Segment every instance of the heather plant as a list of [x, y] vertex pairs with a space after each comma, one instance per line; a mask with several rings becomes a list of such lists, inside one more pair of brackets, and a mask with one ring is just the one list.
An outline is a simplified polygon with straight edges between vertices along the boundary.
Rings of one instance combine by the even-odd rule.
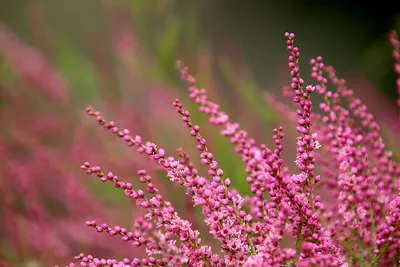
[[[295, 150], [290, 154], [296, 165], [294, 169], [283, 159], [285, 131], [281, 125], [272, 130], [273, 147], [258, 144], [214, 102], [209, 97], [206, 90], [198, 86], [198, 82], [189, 72], [189, 68], [178, 62], [181, 78], [188, 83], [189, 96], [209, 119], [210, 124], [219, 126], [221, 135], [227, 137], [244, 163], [251, 194], [243, 196], [232, 185], [232, 178], [227, 177], [218, 163], [218, 155], [214, 154], [200, 126], [195, 123], [191, 114], [177, 98], [172, 104], [196, 143], [196, 147], [200, 154], [200, 165], [207, 167], [207, 175], [201, 175], [191, 156], [180, 147], [176, 157], [150, 141], [146, 141], [113, 121], [108, 121], [97, 111], [90, 107], [85, 110], [101, 127], [110, 132], [164, 169], [169, 180], [181, 186], [196, 207], [200, 208], [209, 233], [220, 244], [217, 252], [202, 242], [200, 232], [185, 218], [185, 214], [179, 214], [168, 199], [164, 196], [147, 170], [137, 170], [137, 179], [144, 187], [137, 187], [123, 177], [92, 162], [85, 162], [81, 167], [84, 172], [120, 190], [146, 212], [143, 216], [136, 217], [133, 228], [123, 227], [90, 220], [85, 224], [98, 232], [111, 236], [116, 236], [136, 247], [144, 247], [149, 257], [139, 258], [109, 259], [82, 253], [74, 258], [82, 266], [378, 266], [393, 266], [399, 264], [400, 251], [399, 230], [400, 200], [398, 182], [400, 175], [400, 167], [393, 154], [386, 146], [381, 136], [379, 124], [361, 101], [348, 86], [345, 80], [337, 76], [333, 68], [324, 64], [322, 56], [311, 60], [311, 78], [315, 80], [314, 84], [306, 85], [299, 67], [300, 50], [295, 44], [295, 33], [286, 33], [291, 81], [284, 93], [292, 98], [295, 109], [282, 104], [276, 106], [282, 114], [294, 121], [297, 133]], [[390, 39], [395, 49], [394, 57], [398, 62], [398, 43], [393, 32]], [[322, 96], [320, 104], [313, 105], [312, 100], [315, 94]]]
[[[139, 1], [130, 1], [135, 26], [141, 24], [143, 29], [129, 27], [130, 15], [120, 3], [109, 2], [110, 27], [113, 61], [105, 61], [107, 51], [101, 50], [97, 38], [88, 38], [91, 59], [78, 54], [66, 39], [59, 43], [54, 35], [57, 48], [53, 57], [25, 43], [4, 26], [0, 27], [0, 121], [5, 122], [0, 138], [0, 225], [0, 265], [7, 263], [11, 266], [28, 265], [52, 265], [70, 259], [75, 251], [89, 252], [107, 258], [114, 258], [120, 255], [142, 258], [152, 256], [159, 260], [163, 257], [146, 254], [155, 249], [150, 245], [157, 241], [157, 254], [165, 250], [171, 265], [191, 265], [181, 256], [181, 241], [174, 237], [175, 231], [154, 233], [154, 221], [150, 223], [144, 215], [148, 211], [140, 206], [131, 209], [128, 202], [136, 203], [136, 199], [126, 198], [116, 190], [108, 190], [107, 186], [88, 179], [82, 179], [83, 174], [76, 173], [81, 159], [88, 159], [108, 170], [113, 170], [126, 179], [139, 167], [147, 170], [140, 176], [150, 176], [152, 185], [157, 191], [156, 198], [162, 196], [173, 204], [174, 210], [200, 234], [202, 247], [209, 247], [222, 258], [229, 248], [219, 253], [220, 242], [239, 235], [230, 235], [224, 239], [204, 234], [209, 228], [210, 222], [199, 222], [196, 213], [203, 205], [192, 206], [193, 192], [183, 199], [176, 191], [180, 183], [170, 183], [161, 175], [165, 167], [161, 164], [152, 165], [134, 151], [124, 150], [123, 143], [104, 133], [93, 129], [86, 114], [77, 114], [79, 103], [90, 101], [110, 117], [118, 118], [119, 124], [161, 144], [167, 150], [174, 149], [177, 143], [182, 146], [175, 159], [185, 166], [192, 166], [189, 154], [194, 155], [196, 148], [189, 141], [197, 142], [180, 124], [179, 116], [173, 116], [174, 109], [170, 107], [172, 82], [166, 79], [172, 61], [179, 56], [190, 62], [192, 72], [202, 73], [197, 82], [207, 84], [207, 98], [219, 103], [219, 107], [246, 126], [247, 134], [255, 139], [237, 150], [248, 168], [236, 163], [239, 157], [229, 152], [229, 142], [223, 143], [215, 135], [218, 129], [203, 126], [200, 133], [207, 138], [207, 149], [217, 156], [219, 169], [224, 169], [223, 177], [231, 177], [228, 188], [236, 188], [244, 198], [243, 210], [256, 218], [246, 224], [253, 228], [260, 222], [257, 199], [268, 199], [273, 205], [276, 201], [268, 196], [271, 189], [242, 176], [247, 172], [251, 178], [266, 167], [254, 166], [252, 153], [258, 153], [256, 142], [265, 136], [265, 125], [274, 115], [263, 103], [248, 80], [241, 80], [238, 65], [244, 66], [243, 62], [236, 62], [229, 88], [238, 89], [226, 96], [213, 76], [212, 59], [209, 52], [194, 53], [181, 39], [191, 39], [180, 35], [181, 27], [189, 25], [170, 16], [170, 9]], [[250, 234], [254, 247], [264, 241], [256, 238], [268, 232], [272, 239], [267, 245], [280, 240], [279, 248], [296, 248], [295, 244], [301, 245], [305, 240], [295, 243], [295, 237], [291, 237], [290, 223], [274, 221], [274, 230]], [[123, 235], [124, 229], [114, 233], [110, 227], [104, 230], [96, 222], [120, 223], [133, 233], [142, 233], [134, 247], [127, 245], [117, 239], [87, 231], [82, 223], [88, 218], [97, 220], [88, 222], [89, 226], [113, 235]], [[326, 145], [316, 151], [317, 170], [328, 177], [336, 167], [324, 158]], [[314, 187], [330, 209], [334, 209], [335, 194], [330, 194], [330, 184], [324, 179]], [[185, 105], [191, 111], [190, 120], [200, 125], [205, 121], [193, 108], [197, 101]], [[202, 174], [211, 164], [200, 164], [195, 171], [193, 163], [193, 172], [188, 179], [209, 176]], [[297, 121], [297, 114], [285, 106], [278, 115]], [[291, 139], [292, 129], [284, 127], [286, 138], [281, 141], [286, 151], [290, 151], [292, 144], [283, 143]], [[130, 180], [132, 188], [139, 189], [144, 178]], [[157, 14], [157, 24], [147, 19], [148, 14]], [[282, 153], [288, 165], [293, 164], [291, 155]], [[263, 198], [251, 199], [259, 190], [263, 191]], [[392, 34], [393, 49], [398, 51], [398, 42]], [[198, 44], [199, 37], [194, 29], [187, 30], [198, 37], [191, 42]], [[294, 263], [299, 258], [288, 258], [282, 262]], [[154, 265], [151, 257], [140, 264]], [[148, 30], [149, 24], [157, 25], [158, 31]], [[274, 208], [260, 208], [260, 212], [273, 212]], [[136, 246], [146, 247], [147, 253], [143, 254]], [[112, 81], [113, 70], [118, 74], [117, 81]], [[293, 97], [293, 88], [285, 93]], [[173, 91], [179, 98], [185, 93]], [[104, 101], [96, 101], [98, 93]], [[194, 12], [185, 12], [192, 19]], [[110, 260], [105, 265], [111, 265], [116, 261]], [[143, 243], [148, 237], [154, 241]], [[246, 152], [246, 146], [250, 146], [251, 152]], [[137, 218], [131, 223], [131, 214]], [[282, 238], [277, 231], [282, 228]], [[148, 10], [141, 9], [142, 3]], [[253, 192], [247, 197], [246, 192]]]

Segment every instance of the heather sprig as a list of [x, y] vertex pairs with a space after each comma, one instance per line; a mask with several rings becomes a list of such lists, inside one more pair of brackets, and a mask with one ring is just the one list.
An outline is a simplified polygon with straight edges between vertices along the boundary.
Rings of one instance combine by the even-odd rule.
[[[143, 170], [139, 170], [138, 173], [140, 182], [146, 183], [146, 192], [151, 195], [146, 198], [144, 190], [134, 190], [131, 183], [127, 182], [126, 183], [119, 180], [118, 176], [110, 172], [106, 174], [102, 172], [101, 168], [98, 166], [91, 167], [87, 161], [82, 167], [88, 174], [94, 174], [103, 182], [111, 181], [115, 187], [124, 190], [125, 195], [135, 200], [136, 204], [147, 211], [145, 217], [148, 221], [154, 219], [155, 228], [165, 227], [165, 236], [176, 235], [181, 242], [176, 255], [168, 255], [165, 250], [163, 254], [166, 258], [158, 261], [156, 266], [163, 266], [167, 261], [176, 265], [180, 265], [190, 261], [191, 262], [196, 259], [190, 259], [195, 256], [200, 257], [203, 262], [208, 262], [211, 255], [207, 253], [209, 250], [205, 247], [200, 248], [199, 232], [191, 230], [191, 224], [187, 221], [180, 218], [175, 211], [170, 202], [164, 200], [159, 193], [157, 188], [151, 183], [151, 177]], [[96, 230], [107, 231], [110, 235], [121, 234], [127, 237], [122, 239], [127, 242], [129, 237], [134, 238], [135, 236], [131, 232], [121, 231], [121, 227], [114, 227], [114, 229], [110, 229], [105, 225], [98, 227], [95, 222], [87, 222], [87, 225], [97, 227]], [[136, 246], [147, 245], [150, 241], [139, 235], [133, 243]], [[206, 252], [205, 254], [193, 254], [194, 248], [201, 252]], [[154, 253], [154, 249], [147, 252], [150, 254]]]
[[[219, 105], [208, 99], [207, 90], [198, 87], [197, 81], [189, 72], [189, 68], [178, 62], [181, 78], [189, 84], [189, 96], [199, 107], [200, 111], [209, 117], [209, 122], [222, 128], [221, 135], [229, 138], [246, 166], [247, 178], [252, 196], [241, 196], [232, 186], [231, 179], [225, 176], [200, 129], [193, 121], [190, 113], [177, 98], [173, 104], [190, 134], [197, 141], [197, 149], [200, 153], [200, 164], [206, 166], [208, 177], [203, 177], [190, 160], [190, 155], [179, 148], [177, 158], [166, 155], [166, 151], [151, 142], [144, 142], [140, 136], [131, 136], [129, 130], [120, 128], [112, 121], [106, 121], [101, 114], [89, 107], [85, 111], [97, 120], [98, 124], [120, 138], [130, 147], [136, 147], [138, 152], [146, 155], [164, 169], [167, 177], [173, 182], [183, 187], [195, 206], [200, 206], [210, 235], [220, 243], [220, 252], [214, 253], [208, 245], [203, 245], [198, 231], [192, 228], [192, 224], [179, 216], [170, 202], [166, 201], [145, 170], [138, 170], [139, 181], [145, 185], [146, 190], [134, 189], [131, 183], [122, 181], [113, 172], [106, 173], [98, 166], [93, 166], [87, 162], [82, 165], [87, 174], [96, 176], [103, 182], [110, 182], [135, 201], [137, 205], [146, 210], [146, 216], [137, 218], [132, 231], [117, 225], [113, 227], [93, 221], [87, 221], [88, 226], [112, 236], [120, 236], [123, 241], [130, 242], [136, 247], [145, 246], [149, 259], [99, 259], [81, 254], [75, 258], [83, 266], [288, 266], [369, 266], [398, 264], [400, 252], [400, 200], [398, 182], [400, 175], [400, 167], [382, 139], [379, 124], [367, 108], [348, 86], [345, 80], [337, 77], [333, 67], [326, 67], [321, 56], [311, 60], [311, 78], [315, 80], [315, 85], [306, 85], [299, 66], [300, 50], [295, 44], [295, 33], [285, 33], [291, 79], [290, 86], [285, 86], [285, 95], [292, 98], [295, 110], [280, 103], [274, 103], [274, 107], [295, 124], [296, 133], [295, 171], [285, 161], [283, 139], [285, 135], [283, 127], [278, 125], [273, 131], [273, 148], [257, 143], [236, 123], [231, 122], [227, 114], [221, 110]], [[318, 105], [320, 112], [314, 112], [313, 94], [320, 94], [324, 100]], [[395, 49], [394, 58], [398, 62], [398, 42], [395, 34], [391, 33], [390, 40]]]
[[[381, 137], [379, 125], [360, 99], [355, 98], [352, 90], [347, 88], [345, 80], [336, 77], [334, 69], [330, 67], [325, 67], [321, 57], [310, 61], [313, 66], [313, 76], [319, 83], [317, 91], [324, 95], [325, 103], [321, 103], [320, 107], [326, 115], [321, 117], [322, 123], [336, 135], [325, 135], [327, 144], [326, 150], [334, 159], [330, 165], [335, 164], [337, 186], [340, 190], [336, 193], [341, 203], [338, 210], [339, 214], [334, 225], [339, 226], [336, 230], [337, 234], [342, 231], [342, 238], [344, 242], [350, 244], [357, 243], [356, 248], [358, 255], [353, 255], [352, 258], [357, 257], [360, 262], [372, 257], [366, 253], [366, 247], [377, 247], [377, 243], [372, 242], [377, 238], [377, 231], [376, 227], [386, 223], [382, 220], [387, 212], [384, 206], [395, 196], [397, 192], [399, 174], [399, 165], [393, 159], [391, 151], [385, 151], [385, 145]], [[324, 78], [322, 73], [327, 73], [332, 83], [337, 89], [336, 93], [327, 90], [328, 79]], [[382, 253], [385, 248], [381, 247], [381, 251], [375, 248], [374, 253]], [[346, 104], [342, 104], [341, 97], [346, 100]], [[377, 263], [376, 257], [371, 261]], [[359, 124], [356, 119], [360, 120]]]
[[[199, 133], [200, 128], [196, 125], [192, 125], [189, 118], [191, 113], [184, 111], [179, 101], [175, 101], [173, 105], [177, 107], [177, 111], [183, 115], [182, 119], [188, 127], [192, 128], [190, 134], [196, 138], [199, 143], [197, 147], [201, 154], [201, 162], [209, 167], [208, 174], [212, 175], [212, 181], [207, 181], [207, 179], [198, 175], [196, 169], [191, 170], [172, 157], [166, 157], [164, 149], [159, 148], [154, 144], [147, 141], [144, 145], [140, 136], [131, 137], [127, 128], [121, 131], [116, 127], [114, 122], [109, 122], [105, 121], [99, 112], [95, 112], [90, 108], [87, 109], [88, 114], [95, 117], [99, 124], [108, 129], [121, 138], [126, 141], [128, 146], [138, 146], [138, 151], [144, 153], [164, 167], [170, 180], [186, 187], [188, 194], [192, 195], [194, 204], [202, 206], [206, 224], [210, 226], [210, 234], [223, 243], [221, 249], [226, 253], [225, 262], [239, 262], [244, 261], [253, 248], [254, 254], [254, 248], [251, 240], [248, 236], [251, 231], [251, 227], [247, 224], [251, 221], [252, 216], [245, 213], [241, 208], [243, 198], [236, 192], [231, 192], [228, 189], [231, 183], [229, 178], [222, 180], [223, 171], [218, 168], [218, 162], [213, 159], [213, 155], [207, 150], [206, 141]], [[209, 251], [205, 247], [200, 250]], [[103, 181], [107, 180], [104, 176]]]

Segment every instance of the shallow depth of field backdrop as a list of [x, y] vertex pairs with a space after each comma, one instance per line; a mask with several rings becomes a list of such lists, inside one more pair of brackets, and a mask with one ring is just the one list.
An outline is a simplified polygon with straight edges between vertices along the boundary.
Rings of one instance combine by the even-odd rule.
[[[203, 131], [227, 176], [243, 192], [248, 192], [244, 167], [227, 140], [218, 135], [218, 128], [207, 127], [207, 120], [188, 99], [186, 85], [180, 82], [175, 62], [179, 59], [189, 66], [214, 100], [222, 105], [225, 111], [258, 139], [269, 144], [273, 127], [284, 124], [288, 133], [294, 130], [265, 101], [266, 94], [281, 98], [281, 88], [289, 83], [284, 31], [295, 32], [302, 54], [304, 74], [308, 73], [308, 59], [321, 55], [326, 63], [334, 65], [340, 75], [348, 79], [351, 85], [381, 122], [387, 140], [398, 157], [400, 149], [393, 141], [400, 132], [395, 105], [396, 93], [391, 50], [386, 36], [391, 28], [400, 30], [400, 12], [395, 6], [377, 7], [370, 11], [371, 7], [338, 1], [330, 4], [319, 1], [289, 1], [285, 4], [271, 4], [267, 1], [206, 0], [202, 1], [159, 0], [105, 1], [13, 0], [0, 2], [0, 266], [45, 266], [66, 264], [79, 252], [89, 252], [94, 255], [109, 256], [140, 255], [143, 251], [99, 234], [85, 226], [85, 220], [90, 219], [128, 226], [132, 224], [132, 218], [141, 212], [119, 192], [84, 175], [79, 168], [85, 160], [94, 162], [133, 182], [137, 169], [150, 169], [163, 192], [180, 210], [183, 217], [196, 224], [202, 234], [206, 232], [201, 220], [195, 220], [199, 212], [181, 190], [170, 184], [165, 174], [144, 157], [125, 147], [123, 143], [101, 130], [84, 112], [84, 108], [90, 105], [132, 132], [157, 143], [172, 153], [180, 147], [196, 156], [195, 145], [171, 103], [178, 97], [193, 112], [195, 121], [203, 127]], [[291, 163], [295, 155], [285, 155]]]

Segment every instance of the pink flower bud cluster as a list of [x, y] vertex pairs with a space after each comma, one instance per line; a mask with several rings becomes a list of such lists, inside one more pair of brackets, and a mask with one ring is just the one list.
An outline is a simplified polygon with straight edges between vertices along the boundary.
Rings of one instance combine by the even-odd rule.
[[[122, 191], [147, 213], [136, 219], [133, 229], [87, 221], [87, 226], [113, 237], [117, 236], [136, 247], [145, 247], [149, 258], [139, 259], [101, 259], [88, 255], [80, 254], [75, 259], [82, 266], [350, 266], [390, 266], [398, 264], [400, 252], [400, 197], [399, 192], [400, 166], [386, 146], [381, 136], [379, 124], [360, 99], [356, 98], [344, 79], [338, 78], [333, 68], [325, 66], [321, 56], [311, 60], [313, 85], [306, 85], [299, 68], [300, 50], [295, 44], [295, 33], [286, 33], [286, 45], [289, 52], [288, 65], [291, 77], [288, 95], [293, 98], [294, 111], [283, 105], [275, 105], [297, 124], [296, 152], [290, 154], [297, 165], [293, 169], [285, 161], [283, 139], [285, 135], [283, 126], [273, 129], [273, 148], [258, 144], [236, 123], [231, 122], [227, 114], [220, 110], [220, 106], [208, 99], [207, 90], [197, 87], [197, 81], [189, 72], [189, 68], [178, 62], [182, 80], [189, 83], [189, 97], [199, 106], [199, 110], [209, 117], [209, 122], [222, 128], [221, 135], [227, 136], [244, 163], [251, 195], [243, 197], [232, 185], [234, 179], [226, 177], [201, 130], [200, 126], [193, 123], [191, 114], [177, 98], [173, 104], [191, 136], [195, 139], [197, 148], [200, 153], [200, 164], [207, 168], [207, 177], [201, 176], [187, 153], [179, 149], [179, 158], [168, 156], [166, 151], [151, 142], [144, 142], [140, 136], [131, 136], [129, 130], [120, 128], [112, 121], [106, 121], [101, 114], [89, 107], [85, 111], [97, 120], [98, 124], [121, 139], [130, 147], [136, 147], [138, 152], [144, 154], [162, 167], [170, 181], [183, 187], [195, 206], [200, 206], [204, 220], [212, 237], [219, 242], [219, 252], [213, 252], [211, 247], [203, 244], [198, 231], [192, 228], [192, 224], [180, 217], [170, 202], [164, 198], [146, 170], [138, 170], [138, 179], [145, 189], [137, 189], [129, 182], [122, 181], [117, 175], [85, 162], [81, 168], [89, 175], [95, 176], [102, 182], [108, 182]], [[324, 99], [316, 107], [313, 102], [313, 94], [319, 94]], [[398, 50], [398, 41], [392, 36], [391, 41]], [[321, 112], [317, 113], [312, 110], [319, 107]], [[73, 262], [68, 266], [78, 266]]]

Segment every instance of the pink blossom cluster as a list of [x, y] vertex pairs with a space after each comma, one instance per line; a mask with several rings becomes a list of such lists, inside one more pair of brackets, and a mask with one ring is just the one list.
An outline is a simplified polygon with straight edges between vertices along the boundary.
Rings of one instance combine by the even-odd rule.
[[[196, 143], [200, 156], [200, 164], [205, 166], [208, 175], [201, 175], [188, 153], [179, 148], [177, 156], [169, 154], [163, 149], [139, 136], [132, 135], [128, 129], [120, 128], [115, 122], [105, 120], [101, 114], [90, 107], [85, 110], [102, 128], [109, 131], [163, 168], [170, 181], [183, 187], [195, 206], [199, 206], [210, 235], [220, 243], [218, 252], [202, 242], [199, 231], [193, 228], [192, 224], [179, 215], [170, 202], [163, 196], [150, 175], [144, 169], [137, 172], [137, 180], [144, 185], [142, 189], [134, 188], [131, 182], [86, 161], [81, 167], [86, 173], [114, 186], [135, 202], [137, 206], [145, 211], [145, 215], [136, 219], [133, 229], [87, 221], [86, 225], [101, 233], [116, 236], [136, 247], [145, 247], [148, 258], [107, 259], [81, 254], [68, 266], [161, 266], [377, 266], [398, 266], [400, 257], [400, 189], [398, 183], [400, 176], [400, 165], [382, 139], [379, 124], [343, 78], [338, 77], [334, 69], [324, 64], [322, 56], [311, 60], [311, 78], [315, 80], [314, 85], [306, 85], [299, 66], [300, 50], [295, 44], [295, 33], [286, 33], [286, 43], [289, 53], [288, 64], [291, 80], [287, 95], [292, 97], [294, 109], [280, 105], [283, 115], [294, 120], [297, 133], [295, 153], [289, 153], [295, 163], [295, 169], [284, 158], [284, 130], [281, 125], [273, 130], [273, 147], [257, 143], [215, 103], [210, 100], [205, 89], [199, 88], [196, 80], [189, 72], [189, 68], [178, 62], [181, 78], [189, 84], [189, 97], [199, 106], [199, 110], [209, 117], [210, 124], [220, 126], [222, 135], [228, 138], [245, 165], [251, 195], [243, 196], [232, 185], [234, 179], [226, 177], [199, 126], [194, 123], [190, 113], [177, 98], [173, 105]], [[398, 43], [393, 32], [390, 39], [395, 49], [394, 58], [398, 62]], [[312, 99], [315, 94], [320, 95], [322, 102], [315, 106]]]

